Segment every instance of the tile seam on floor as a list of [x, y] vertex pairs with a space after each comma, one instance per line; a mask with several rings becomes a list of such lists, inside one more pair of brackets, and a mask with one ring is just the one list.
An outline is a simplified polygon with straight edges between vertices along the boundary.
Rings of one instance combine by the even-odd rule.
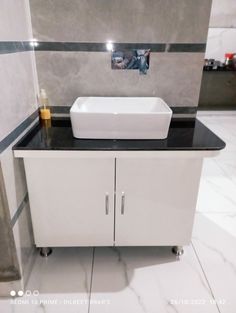
[[191, 245], [193, 249], [195, 255], [202, 270], [203, 274], [205, 278], [211, 294], [213, 299], [214, 299], [216, 307], [219, 313], [221, 313], [220, 309], [218, 305], [214, 294], [209, 281], [207, 276], [205, 272], [202, 264], [196, 250], [194, 245], [192, 241], [191, 240]]
[[88, 309], [88, 313], [90, 313], [90, 308], [91, 296], [92, 290], [93, 274], [94, 267], [95, 251], [95, 247], [93, 247], [92, 262], [91, 274], [90, 281], [89, 296]]

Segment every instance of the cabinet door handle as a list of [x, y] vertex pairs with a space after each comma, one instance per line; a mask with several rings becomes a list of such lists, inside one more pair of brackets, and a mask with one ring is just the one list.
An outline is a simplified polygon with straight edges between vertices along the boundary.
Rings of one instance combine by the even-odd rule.
[[108, 215], [109, 213], [109, 195], [110, 194], [106, 193], [105, 198], [105, 214]]
[[125, 194], [126, 193], [122, 192], [121, 201], [121, 215], [124, 215], [125, 203]]

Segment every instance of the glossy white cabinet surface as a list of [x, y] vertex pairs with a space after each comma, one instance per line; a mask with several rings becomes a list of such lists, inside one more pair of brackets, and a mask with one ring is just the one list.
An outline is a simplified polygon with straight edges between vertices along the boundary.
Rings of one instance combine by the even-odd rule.
[[40, 157], [25, 157], [24, 159], [32, 218], [36, 246], [41, 247], [72, 246], [130, 246], [185, 245], [190, 243], [203, 158], [200, 153], [195, 156], [187, 151], [184, 157], [183, 152], [155, 153], [142, 157], [136, 152], [130, 153], [128, 157], [118, 153], [116, 157], [110, 154], [103, 154], [99, 152], [90, 156], [71, 152], [70, 157], [66, 157], [66, 151], [59, 153], [55, 151], [48, 156]]
[[189, 244], [191, 236], [199, 183], [201, 173], [202, 159], [174, 159], [162, 158], [124, 159], [117, 159], [116, 166], [116, 230], [115, 237], [117, 246], [130, 246], [137, 245], [141, 246], [154, 245], [182, 245]]
[[89, 159], [85, 158], [79, 159], [49, 158], [24, 158], [32, 219], [34, 232], [35, 242], [38, 247], [51, 246], [112, 246], [114, 233], [114, 159]]

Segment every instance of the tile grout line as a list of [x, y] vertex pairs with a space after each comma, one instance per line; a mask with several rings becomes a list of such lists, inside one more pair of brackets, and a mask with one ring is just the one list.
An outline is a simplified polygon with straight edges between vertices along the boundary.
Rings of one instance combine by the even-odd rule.
[[24, 195], [23, 199], [18, 207], [15, 212], [11, 220], [11, 224], [12, 228], [13, 228], [20, 216], [22, 212], [25, 207], [29, 202], [28, 192], [26, 192], [25, 197]]
[[1, 140], [0, 141], [0, 154], [5, 150], [30, 126], [33, 127], [33, 122], [34, 124], [37, 120], [38, 114], [38, 109], [36, 109], [33, 113], [24, 120], [17, 126], [6, 136]]
[[213, 292], [209, 281], [203, 267], [199, 257], [192, 241], [191, 239], [191, 245], [194, 251], [195, 255], [202, 270], [204, 276], [206, 280], [208, 286], [210, 290], [210, 292], [214, 300], [216, 301], [215, 304], [219, 313], [221, 313], [220, 309], [216, 300], [215, 296]]
[[93, 247], [92, 263], [91, 275], [90, 282], [89, 298], [88, 307], [88, 313], [90, 313], [90, 307], [91, 295], [92, 289], [93, 275], [94, 267], [95, 251], [95, 247]]

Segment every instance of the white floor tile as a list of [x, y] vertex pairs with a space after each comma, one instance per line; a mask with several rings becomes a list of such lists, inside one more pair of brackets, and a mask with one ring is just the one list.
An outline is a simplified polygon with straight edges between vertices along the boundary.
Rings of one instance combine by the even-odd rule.
[[[43, 312], [52, 313], [56, 312], [83, 313], [88, 313], [90, 287], [92, 266], [93, 248], [55, 248], [52, 255], [46, 259], [38, 256], [28, 283], [26, 292], [23, 297], [19, 297], [14, 300], [8, 300], [8, 307], [15, 313], [21, 313]], [[40, 293], [37, 295], [32, 295], [33, 292]], [[31, 295], [26, 294], [31, 291]], [[6, 307], [6, 302], [4, 304]]]
[[234, 215], [230, 216], [229, 214], [196, 214], [193, 236], [193, 244], [196, 250], [198, 256], [215, 297], [219, 302], [220, 313], [236, 313], [236, 234], [236, 219]]
[[0, 312], [9, 313], [13, 313], [14, 311], [13, 307], [10, 304], [10, 300], [8, 299], [3, 299], [3, 297], [0, 301]]
[[202, 122], [217, 135], [223, 140], [226, 142], [226, 147], [222, 152], [221, 150], [221, 154], [225, 154], [228, 152], [232, 151], [236, 151], [236, 117], [235, 115], [231, 117], [229, 116], [223, 116], [225, 115], [220, 116], [214, 115], [216, 116], [199, 116], [198, 119]]
[[191, 246], [185, 248], [185, 252], [179, 261], [171, 252], [170, 247], [164, 247], [160, 248], [154, 247], [129, 247], [116, 249], [112, 248], [96, 248], [95, 253], [90, 310], [91, 313], [104, 313], [133, 312], [138, 313], [144, 312], [153, 313], [180, 312], [203, 313], [218, 312], [215, 304], [211, 304], [212, 296], [195, 254]]
[[[228, 173], [226, 176], [226, 169], [222, 168], [227, 165], [223, 165], [222, 159], [214, 158], [204, 160], [203, 169], [198, 197], [197, 207], [197, 211], [202, 212], [236, 212], [236, 181], [234, 178], [233, 174]], [[231, 162], [235, 162], [234, 160]]]
[[213, 213], [215, 214], [209, 213], [204, 213], [204, 216], [208, 218], [211, 222], [213, 222], [223, 230], [227, 232], [231, 236], [236, 238], [236, 213]]

